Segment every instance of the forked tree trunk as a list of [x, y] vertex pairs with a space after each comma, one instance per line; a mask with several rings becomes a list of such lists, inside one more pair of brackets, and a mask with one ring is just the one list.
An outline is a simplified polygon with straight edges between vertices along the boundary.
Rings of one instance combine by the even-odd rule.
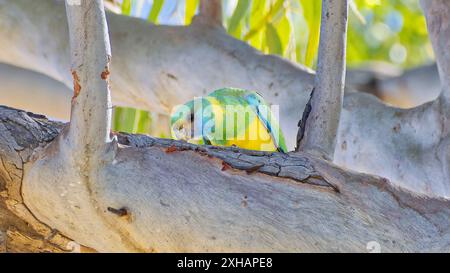
[[[169, 251], [241, 251], [245, 252], [272, 251], [365, 251], [368, 246], [379, 245], [382, 251], [448, 251], [450, 244], [449, 218], [450, 214], [449, 200], [406, 190], [385, 179], [341, 169], [331, 163], [304, 153], [279, 154], [195, 145], [141, 136], [117, 135], [110, 141], [109, 129], [108, 38], [101, 0], [81, 0], [81, 7], [68, 6], [68, 15], [71, 26], [75, 97], [72, 106], [73, 115], [71, 124], [66, 126], [23, 111], [0, 107], [0, 220], [0, 247], [9, 251], [67, 251], [82, 243], [81, 250], [162, 252]], [[411, 114], [433, 117], [445, 108], [431, 104], [427, 110], [417, 110]], [[84, 17], [85, 24], [71, 20]]]

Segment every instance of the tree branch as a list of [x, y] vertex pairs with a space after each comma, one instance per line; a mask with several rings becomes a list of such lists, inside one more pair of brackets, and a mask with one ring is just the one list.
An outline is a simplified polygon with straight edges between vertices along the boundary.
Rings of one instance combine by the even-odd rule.
[[328, 159], [333, 160], [342, 105], [345, 80], [346, 62], [345, 63], [348, 5], [348, 0], [323, 0], [322, 4], [321, 35], [320, 39], [318, 68], [315, 83], [315, 90], [311, 96], [310, 108], [307, 107], [307, 111], [303, 116], [301, 126], [297, 140], [297, 149], [321, 156]]
[[[201, 147], [180, 142], [133, 135], [118, 135], [121, 145], [115, 158], [99, 165], [98, 184], [93, 187], [98, 202], [78, 202], [85, 199], [85, 192], [71, 190], [78, 185], [74, 179], [74, 186], [61, 187], [59, 179], [67, 179], [66, 170], [45, 175], [55, 168], [39, 169], [40, 183], [30, 184], [30, 180], [24, 179], [24, 198], [27, 204], [33, 203], [32, 211], [47, 225], [76, 241], [100, 251], [215, 252], [256, 252], [266, 251], [275, 252], [366, 251], [367, 242], [375, 241], [381, 244], [381, 252], [434, 252], [447, 251], [450, 247], [450, 236], [447, 219], [450, 215], [449, 200], [418, 195], [393, 185], [385, 179], [351, 172], [301, 153], [284, 155], [245, 151], [231, 148]], [[39, 147], [39, 141], [51, 140], [62, 128], [60, 124], [49, 122], [38, 116], [0, 106], [0, 127], [9, 129], [0, 131], [0, 146], [14, 141], [24, 146]], [[28, 127], [41, 133], [39, 138], [25, 137]], [[285, 178], [280, 178], [275, 170], [279, 166], [285, 166]], [[333, 187], [318, 185], [317, 181], [332, 183]], [[0, 182], [8, 173], [0, 168]], [[47, 151], [52, 151], [59, 140], [54, 140]], [[32, 160], [23, 162], [27, 165], [34, 164]], [[261, 168], [248, 170], [249, 165]], [[111, 211], [123, 211], [119, 215]], [[94, 205], [99, 208], [89, 210]]]
[[420, 0], [427, 22], [428, 29], [435, 53], [441, 80], [444, 90], [441, 95], [442, 98], [448, 102], [450, 102], [450, 54], [448, 49], [450, 45], [450, 41], [448, 38], [450, 34], [450, 2], [443, 0]]
[[[450, 33], [450, 2], [443, 0], [421, 0], [421, 4], [426, 18], [430, 39], [431, 40], [436, 57], [440, 79], [442, 84], [442, 91], [439, 97], [440, 105], [442, 116], [442, 135], [448, 137], [450, 134], [450, 119], [448, 114], [450, 106], [450, 52], [449, 54], [450, 41], [449, 37]], [[450, 152], [450, 148], [446, 148], [448, 154]]]
[[66, 1], [66, 8], [69, 27], [72, 61], [72, 73], [74, 85], [74, 96], [72, 100], [72, 113], [68, 138], [71, 143], [74, 153], [74, 157], [85, 163], [86, 159], [98, 154], [103, 155], [106, 143], [110, 142], [110, 129], [112, 108], [108, 81], [111, 52], [103, 2], [103, 0], [81, 0], [79, 5], [71, 1]]
[[374, 62], [362, 67], [351, 69], [347, 71], [346, 82], [346, 86], [359, 91], [375, 95], [387, 104], [405, 109], [413, 108], [428, 102], [436, 100], [442, 90], [442, 86], [440, 80], [437, 65], [434, 63], [420, 66], [405, 70], [400, 69], [395, 66], [383, 63]]
[[62, 83], [50, 78], [43, 74], [11, 65], [0, 63], [0, 82], [2, 83], [0, 87], [0, 103], [13, 107], [37, 113], [43, 113], [54, 119], [69, 121], [70, 115], [70, 101], [73, 92]]
[[7, 252], [55, 252], [68, 251], [69, 240], [48, 226], [38, 220], [25, 205], [21, 191], [24, 172], [26, 165], [30, 160], [35, 151], [41, 149], [57, 136], [61, 128], [62, 124], [48, 121], [42, 116], [15, 110], [6, 107], [2, 107], [2, 113], [0, 116], [0, 158], [0, 233], [3, 232]]
[[[227, 86], [235, 86], [260, 92], [269, 103], [280, 105], [280, 124], [289, 148], [293, 150], [298, 129], [297, 123], [309, 98], [313, 85], [313, 74], [305, 68], [275, 56], [268, 56], [229, 36], [220, 28], [214, 28], [204, 24], [200, 20], [187, 27], [161, 26], [152, 25], [143, 20], [109, 13], [108, 19], [114, 55], [111, 67], [112, 75], [111, 80], [114, 104], [138, 108], [160, 113], [170, 113], [172, 106], [184, 103], [196, 96], [202, 96], [213, 90]], [[449, 106], [436, 101], [407, 110], [386, 106], [371, 95], [349, 92], [345, 96], [339, 129], [334, 163], [356, 171], [376, 174], [390, 179], [393, 183], [427, 195], [450, 196], [450, 159], [446, 148], [449, 144], [442, 121], [448, 116]], [[52, 15], [64, 13], [64, 6], [52, 0], [31, 1], [27, 0], [0, 0], [0, 60], [43, 73], [72, 87], [72, 80], [66, 68], [70, 67], [68, 33], [65, 18]], [[23, 91], [31, 94], [37, 90], [30, 88]]]
[[221, 24], [222, 22], [222, 1], [220, 0], [200, 0], [200, 15], [217, 24]]

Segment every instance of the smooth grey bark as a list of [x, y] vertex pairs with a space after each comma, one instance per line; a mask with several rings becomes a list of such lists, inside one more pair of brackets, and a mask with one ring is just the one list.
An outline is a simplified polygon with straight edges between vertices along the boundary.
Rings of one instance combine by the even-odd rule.
[[[100, 251], [243, 251], [247, 252], [266, 251], [300, 251], [304, 252], [335, 251], [365, 252], [368, 242], [375, 241], [380, 244], [382, 252], [416, 251], [421, 252], [449, 251], [450, 237], [448, 229], [449, 200], [416, 194], [395, 185], [385, 179], [351, 172], [304, 154], [285, 155], [246, 151], [230, 148], [202, 147], [175, 141], [151, 138], [145, 136], [117, 135], [120, 146], [114, 158], [102, 164], [101, 179], [105, 182], [95, 187], [99, 218], [91, 213], [90, 218], [74, 217], [92, 205], [91, 201], [77, 205], [74, 194], [82, 195], [78, 190], [61, 197], [65, 189], [48, 180], [34, 187], [32, 195], [25, 194], [24, 199], [37, 204], [37, 218], [53, 229], [53, 237], [34, 235], [37, 241], [50, 242], [64, 250], [70, 240], [62, 240], [61, 234]], [[3, 165], [10, 166], [19, 155], [38, 153], [47, 154], [59, 144], [54, 140], [43, 152], [39, 147], [45, 146], [65, 127], [61, 124], [48, 121], [41, 117], [0, 106], [0, 146], [12, 149], [10, 154], [1, 153]], [[2, 198], [12, 204], [10, 200], [15, 187], [20, 187], [21, 179], [11, 176], [18, 184], [13, 184], [4, 169], [0, 169], [0, 178], [9, 185]], [[132, 246], [125, 244], [122, 237], [106, 236], [103, 221], [111, 222], [108, 228], [135, 242]], [[113, 212], [126, 207], [127, 215], [118, 215]], [[22, 165], [19, 169], [14, 168], [18, 178], [23, 175]], [[29, 166], [32, 158], [24, 157], [23, 165]], [[93, 235], [97, 240], [82, 240]], [[89, 235], [82, 233], [88, 227]]]
[[337, 135], [343, 101], [346, 70], [346, 53], [348, 6], [348, 0], [322, 0], [322, 6], [321, 27], [320, 36], [318, 68], [315, 81], [315, 88], [311, 95], [311, 99], [303, 115], [297, 140], [297, 149], [317, 155], [332, 161], [334, 156]]
[[[71, 1], [66, 1], [66, 9], [69, 26], [72, 65], [71, 70], [74, 86], [74, 95], [72, 99], [72, 109], [67, 139], [72, 149], [73, 157], [79, 159], [79, 165], [82, 169], [95, 167], [89, 165], [89, 159], [103, 154], [106, 143], [110, 142], [112, 106], [108, 80], [110, 75], [111, 49], [103, 2], [103, 0], [81, 0], [79, 4], [75, 4]], [[94, 158], [93, 165], [97, 164]]]
[[56, 232], [50, 227], [38, 221], [24, 204], [21, 191], [22, 182], [24, 171], [24, 166], [29, 160], [34, 151], [39, 149], [46, 145], [57, 136], [61, 128], [62, 124], [48, 121], [42, 116], [15, 110], [5, 107], [1, 107], [2, 113], [0, 118], [1, 122], [0, 129], [0, 198], [0, 233], [3, 233], [5, 251], [10, 252], [53, 252], [70, 251], [66, 246], [70, 241]]
[[[230, 37], [220, 28], [205, 24], [203, 20], [195, 20], [192, 25], [185, 27], [154, 26], [142, 20], [110, 14], [108, 18], [114, 55], [111, 66], [111, 80], [113, 100], [115, 104], [145, 109], [160, 113], [168, 113], [173, 106], [189, 100], [195, 96], [202, 96], [212, 90], [225, 86], [234, 86], [259, 91], [268, 102], [280, 105], [280, 124], [289, 145], [293, 149], [298, 128], [297, 123], [303, 111], [301, 105], [306, 105], [313, 86], [313, 75], [302, 67], [277, 57], [264, 55], [245, 44]], [[437, 100], [415, 108], [406, 110], [387, 106], [375, 98], [366, 94], [348, 92], [344, 98], [344, 108], [341, 115], [334, 163], [356, 171], [375, 174], [385, 177], [397, 184], [428, 195], [450, 196], [450, 164], [445, 151], [447, 137], [440, 132], [448, 107]], [[0, 0], [0, 41], [3, 49], [0, 53], [0, 60], [38, 71], [62, 81], [68, 86], [72, 86], [72, 77], [66, 68], [70, 67], [67, 28], [64, 23], [64, 7], [51, 0], [32, 1], [24, 0], [9, 1]]]
[[450, 100], [450, 62], [447, 62], [450, 58], [448, 47], [450, 43], [448, 36], [450, 33], [450, 2], [443, 0], [438, 0], [434, 1], [426, 0], [420, 0], [427, 22], [428, 29], [436, 57], [439, 73], [444, 91], [440, 94], [442, 98], [447, 104]]
[[[441, 105], [443, 113], [445, 113], [442, 117], [442, 135], [448, 137], [450, 134], [450, 118], [448, 114], [448, 107], [450, 104], [450, 54], [448, 49], [450, 45], [450, 39], [448, 38], [450, 34], [450, 2], [441, 0], [432, 1], [430, 0], [421, 0], [421, 3], [427, 22], [428, 29], [435, 53], [440, 78], [442, 85], [442, 91], [438, 99]], [[446, 146], [444, 151], [447, 153], [446, 158], [450, 158], [450, 147]]]

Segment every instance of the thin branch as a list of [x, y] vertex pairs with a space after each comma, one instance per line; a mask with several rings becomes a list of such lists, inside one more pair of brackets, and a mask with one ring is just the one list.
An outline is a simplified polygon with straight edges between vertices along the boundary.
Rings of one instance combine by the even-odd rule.
[[450, 54], [449, 50], [450, 46], [450, 16], [449, 18], [450, 10], [450, 2], [446, 0], [421, 0], [421, 4], [426, 18], [429, 34], [433, 47], [436, 56], [436, 60], [438, 65], [439, 73], [443, 87], [443, 90], [440, 97], [446, 102], [450, 102]]
[[110, 45], [104, 8], [102, 0], [66, 0], [66, 7], [69, 26], [71, 51], [72, 71], [74, 86], [74, 96], [72, 100], [72, 108], [69, 138], [72, 148], [78, 152], [85, 153], [81, 158], [85, 155], [101, 154], [106, 143], [110, 141], [111, 101], [108, 81], [109, 73], [109, 66], [111, 55]]
[[336, 138], [342, 106], [345, 77], [346, 38], [347, 28], [348, 4], [348, 0], [323, 0], [322, 14], [321, 35], [319, 49], [319, 57], [317, 75], [315, 81], [315, 89], [313, 92], [309, 103], [310, 107], [306, 107], [300, 126], [297, 142], [297, 150], [302, 150], [325, 158], [331, 160], [333, 159], [336, 142]]
[[222, 5], [221, 0], [201, 0], [200, 3], [200, 15], [201, 15], [207, 18], [211, 21], [220, 24], [222, 21]]

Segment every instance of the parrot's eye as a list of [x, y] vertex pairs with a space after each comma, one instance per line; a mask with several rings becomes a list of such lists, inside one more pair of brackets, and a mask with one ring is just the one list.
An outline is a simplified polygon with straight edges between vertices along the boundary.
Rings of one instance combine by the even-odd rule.
[[175, 132], [176, 139], [181, 140], [187, 140], [187, 137], [185, 124], [180, 124], [176, 127]]

